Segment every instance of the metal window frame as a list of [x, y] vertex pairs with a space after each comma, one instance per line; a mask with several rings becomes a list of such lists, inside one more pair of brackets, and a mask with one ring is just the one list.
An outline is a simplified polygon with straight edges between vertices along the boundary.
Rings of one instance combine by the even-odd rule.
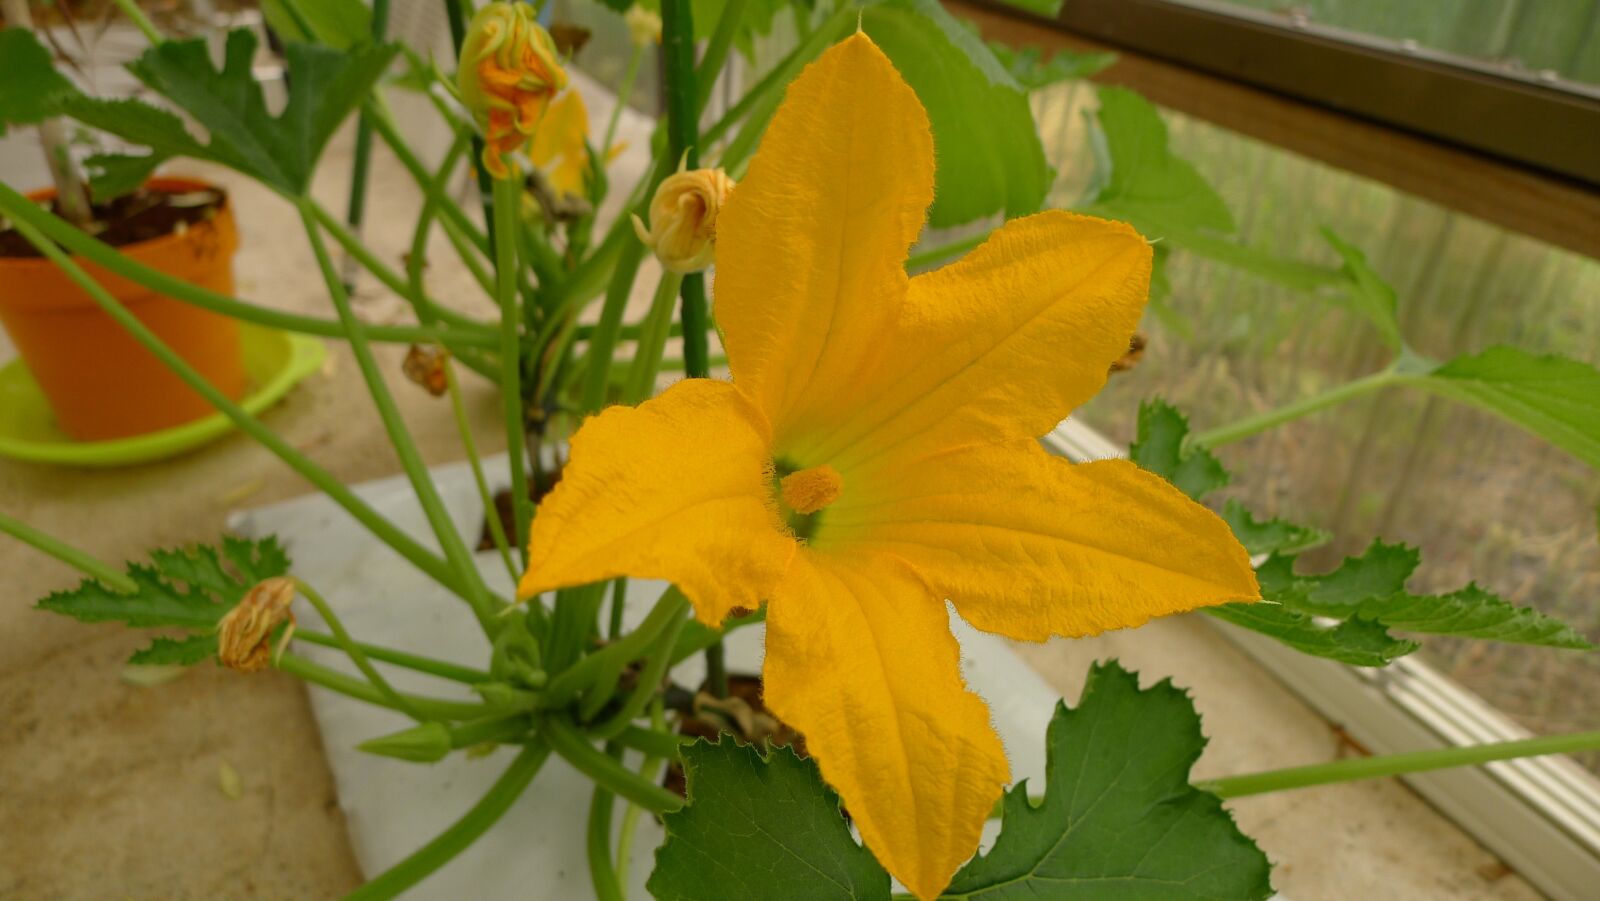
[[[1600, 781], [1567, 757], [1550, 755], [1401, 777], [1414, 790], [1528, 881], [1557, 901], [1586, 901], [1600, 884]], [[1358, 668], [1303, 654], [1262, 635], [1206, 616], [1220, 632], [1320, 714], [1377, 755], [1527, 738], [1531, 733], [1464, 688], [1414, 657], [1403, 658], [1383, 669]], [[1041, 440], [1046, 450], [1075, 462], [1126, 457], [1123, 451], [1090, 426], [1068, 420]]]
[[1029, 15], [1000, 0], [978, 0], [984, 7], [1048, 24], [1088, 38], [1406, 129], [1594, 186], [1600, 186], [1600, 88], [1550, 77], [1550, 73], [1529, 73], [1423, 47], [1209, 0], [1070, 0], [1054, 20]]

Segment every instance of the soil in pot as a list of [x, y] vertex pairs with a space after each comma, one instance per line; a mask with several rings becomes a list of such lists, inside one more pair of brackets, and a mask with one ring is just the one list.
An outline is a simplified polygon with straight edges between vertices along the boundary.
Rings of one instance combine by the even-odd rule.
[[[106, 315], [82, 289], [10, 228], [0, 228], [0, 319], [68, 436], [83, 441], [114, 439], [170, 428], [213, 413], [212, 407]], [[183, 179], [152, 179], [142, 190], [95, 207], [90, 232], [140, 263], [222, 294], [233, 294], [232, 257], [238, 243], [237, 232], [225, 193], [209, 184]], [[86, 271], [205, 378], [234, 399], [243, 396], [247, 387], [236, 321], [169, 298], [80, 260]], [[54, 205], [49, 192], [38, 192], [33, 199]]]

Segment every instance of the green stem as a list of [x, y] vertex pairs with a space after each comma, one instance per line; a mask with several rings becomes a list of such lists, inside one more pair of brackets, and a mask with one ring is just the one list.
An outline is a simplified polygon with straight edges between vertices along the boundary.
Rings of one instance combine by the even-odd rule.
[[666, 270], [662, 275], [650, 308], [646, 316], [626, 380], [623, 395], [623, 403], [636, 404], [652, 395], [683, 275]]
[[542, 703], [551, 710], [567, 705], [586, 689], [594, 685], [610, 672], [620, 672], [627, 664], [646, 655], [655, 639], [670, 622], [688, 608], [688, 601], [675, 586], [667, 590], [635, 630], [596, 652], [585, 656], [553, 677], [544, 690]]
[[527, 788], [549, 755], [550, 747], [536, 740], [526, 745], [486, 794], [465, 814], [440, 835], [391, 868], [348, 895], [345, 901], [379, 901], [394, 898], [432, 873], [463, 851], [497, 822]]
[[458, 580], [465, 590], [464, 595], [485, 633], [492, 637], [499, 629], [498, 605], [491, 596], [473, 559], [448, 513], [383, 377], [365, 335], [365, 326], [356, 316], [318, 228], [314, 204], [302, 197], [297, 203], [306, 232], [339, 318], [345, 327], [348, 342], [389, 439], [429, 524]]
[[[465, 598], [465, 589], [450, 566], [355, 495], [345, 484], [316, 464], [215, 387], [55, 245], [23, 218], [12, 218], [12, 227], [79, 285], [103, 311], [126, 330], [139, 343], [236, 426], [274, 454], [341, 507], [387, 545], [433, 579]], [[11, 189], [0, 183], [0, 199]]]
[[528, 487], [525, 454], [525, 417], [523, 404], [519, 331], [521, 316], [518, 308], [517, 275], [517, 232], [519, 225], [520, 186], [516, 178], [495, 179], [493, 191], [495, 234], [496, 295], [501, 317], [500, 348], [501, 366], [500, 387], [510, 469], [514, 532], [510, 537], [522, 553], [523, 564], [527, 562], [527, 529], [532, 517], [532, 507]]
[[624, 747], [644, 753], [652, 757], [665, 758], [677, 758], [684, 745], [692, 743], [692, 738], [654, 729], [646, 729], [630, 725], [615, 736], [614, 740]]
[[[398, 710], [390, 699], [368, 682], [314, 662], [292, 653], [281, 654], [274, 665], [277, 669], [302, 680], [380, 707]], [[428, 718], [443, 721], [471, 721], [513, 712], [505, 708], [480, 703], [462, 702], [423, 697], [407, 693], [403, 697], [415, 709]]]
[[[369, 177], [372, 146], [372, 125], [369, 114], [363, 109], [358, 116], [353, 165], [346, 220], [354, 233], [359, 234], [364, 220], [366, 193]], [[390, 0], [372, 0], [371, 11], [370, 33], [374, 44], [382, 44], [386, 37]], [[353, 289], [353, 282], [347, 282], [347, 288]]]
[[446, 195], [442, 187], [435, 184], [432, 175], [405, 141], [398, 128], [375, 98], [369, 102], [367, 109], [371, 111], [374, 128], [428, 198], [433, 200], [446, 221], [454, 223], [481, 253], [488, 254], [490, 250], [489, 239], [466, 215], [456, 203]]
[[1328, 391], [1257, 415], [1244, 418], [1232, 423], [1192, 435], [1191, 443], [1198, 446], [1215, 447], [1246, 438], [1354, 398], [1403, 381], [1406, 377], [1391, 367], [1341, 385]]
[[310, 208], [316, 220], [335, 240], [339, 245], [390, 290], [405, 299], [411, 304], [425, 324], [443, 320], [452, 327], [466, 329], [487, 334], [494, 330], [491, 324], [475, 320], [444, 307], [420, 290], [414, 292], [412, 284], [384, 263], [347, 227], [318, 203], [311, 201]]
[[581, 407], [584, 412], [598, 412], [605, 404], [615, 348], [622, 327], [621, 322], [637, 272], [646, 252], [645, 246], [629, 233], [607, 289], [599, 321], [590, 336], [586, 364], [586, 376]]
[[631, 98], [637, 78], [642, 65], [645, 49], [645, 45], [635, 45], [631, 54], [620, 86], [615, 96], [616, 100], [605, 131], [599, 159], [604, 160], [609, 158], [622, 111]]
[[550, 717], [543, 721], [541, 732], [546, 736], [553, 749], [574, 767], [594, 781], [619, 796], [635, 803], [654, 813], [667, 813], [681, 808], [684, 802], [682, 798], [670, 791], [644, 779], [589, 743], [588, 739], [568, 720], [560, 717]]
[[[642, 809], [638, 806], [630, 803], [625, 810], [619, 832], [616, 861], [618, 884], [627, 884], [627, 871], [633, 840]], [[656, 773], [666, 757], [676, 757], [677, 748], [675, 746], [670, 753], [661, 756], [646, 754], [637, 772], [642, 779], [657, 781]], [[664, 731], [666, 727], [661, 696], [656, 694], [651, 705], [651, 720], [654, 729]]]
[[[490, 681], [491, 675], [487, 672], [364, 642], [352, 641], [369, 658], [464, 684], [475, 684]], [[297, 627], [293, 639], [321, 646], [340, 648], [342, 644], [333, 636]]]
[[423, 716], [401, 695], [390, 684], [371, 663], [361, 648], [354, 642], [329, 604], [311, 585], [297, 578], [296, 583], [300, 591], [317, 611], [331, 631], [336, 642], [340, 648], [374, 688], [388, 700], [393, 708], [405, 713], [419, 722], [424, 722], [428, 719]]
[[734, 38], [748, 8], [749, 0], [729, 0], [724, 7], [715, 29], [705, 47], [699, 67], [694, 73], [696, 84], [696, 113], [703, 112], [708, 102], [716, 81], [728, 57]]
[[[597, 783], [592, 797], [586, 834], [586, 854], [597, 901], [624, 901], [625, 896], [610, 851], [610, 838], [615, 796], [612, 792]], [[605, 756], [620, 763], [620, 750], [613, 745], [606, 745]]]
[[[115, 274], [177, 300], [233, 318], [290, 331], [321, 336], [343, 338], [344, 330], [338, 321], [295, 314], [242, 302], [139, 263], [36, 205], [0, 182], [0, 208], [11, 221], [24, 221], [68, 250]], [[398, 343], [439, 343], [449, 347], [496, 347], [496, 339], [486, 326], [480, 330], [468, 329], [370, 325], [367, 332], [372, 339]]]
[[1225, 799], [1355, 780], [1386, 777], [1542, 755], [1572, 753], [1600, 749], [1600, 730], [1503, 742], [1340, 760], [1319, 764], [1197, 782], [1195, 787]]
[[[691, 0], [662, 0], [663, 56], [667, 105], [668, 159], [684, 159], [689, 169], [697, 168], [699, 147], [698, 118], [709, 93], [709, 87], [726, 58], [732, 37], [745, 6], [744, 0], [733, 0], [725, 7], [717, 29], [708, 45], [701, 71], [708, 78], [702, 83], [695, 67]], [[694, 274], [680, 279], [682, 304], [683, 346], [687, 377], [705, 377], [707, 368], [709, 313], [702, 275]], [[660, 358], [658, 351], [651, 362], [651, 383]]]
[[[646, 710], [652, 700], [658, 698], [662, 682], [668, 668], [677, 639], [685, 624], [687, 618], [681, 613], [671, 619], [653, 643], [648, 662], [642, 670], [632, 692], [619, 709], [606, 720], [593, 727], [590, 732], [600, 737], [611, 739], [632, 725], [632, 721]], [[719, 697], [726, 697], [726, 688]]]
[[131, 578], [89, 554], [0, 511], [0, 532], [6, 533], [44, 553], [82, 572], [92, 578], [121, 593], [130, 594], [138, 592], [138, 586]]
[[163, 43], [164, 39], [162, 35], [150, 19], [134, 0], [113, 0], [119, 9], [152, 45]]
[[518, 582], [519, 572], [512, 558], [508, 541], [482, 467], [481, 460], [467, 415], [458, 379], [451, 361], [447, 358], [443, 364], [447, 387], [459, 436], [468, 460], [484, 511], [484, 517], [496, 548], [506, 569], [513, 586]]

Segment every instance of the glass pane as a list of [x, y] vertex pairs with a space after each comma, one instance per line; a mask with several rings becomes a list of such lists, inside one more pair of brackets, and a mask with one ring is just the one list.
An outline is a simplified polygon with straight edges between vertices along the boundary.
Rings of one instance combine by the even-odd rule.
[[[1474, 580], [1518, 603], [1534, 605], [1600, 638], [1600, 540], [1597, 535], [1600, 477], [1578, 460], [1493, 417], [1406, 389], [1392, 389], [1218, 451], [1239, 482], [1231, 491], [1259, 509], [1329, 528], [1340, 539], [1306, 557], [1306, 563], [1329, 568], [1379, 535], [1421, 547], [1424, 561], [1412, 589], [1450, 591]], [[1418, 351], [1438, 359], [1500, 343], [1600, 363], [1600, 264], [1190, 118], [1167, 114], [1173, 146], [1219, 188], [1238, 219], [1243, 241], [1276, 254], [1337, 265], [1317, 229], [1324, 224], [1366, 251], [1373, 267], [1399, 291], [1403, 333]], [[1168, 270], [1174, 291], [1145, 318], [1149, 346], [1136, 369], [1117, 375], [1080, 416], [1123, 445], [1131, 438], [1139, 400], [1158, 393], [1187, 411], [1198, 427], [1215, 426], [1310, 395], [1385, 365], [1386, 351], [1364, 321], [1290, 290], [1173, 248]], [[1535, 732], [1600, 728], [1600, 655], [1430, 638], [1422, 656]], [[1035, 95], [1041, 128], [1062, 175], [1054, 204], [1077, 201], [1092, 167], [1082, 119], [1094, 96], [1087, 88], [1064, 86]], [[1600, 772], [1600, 754], [1586, 762]]]
[[1431, 0], [1427, 2], [1399, 2], [1387, 0], [1210, 0], [1202, 2], [1178, 1], [1211, 8], [1239, 7], [1269, 13], [1296, 23], [1326, 26], [1392, 42], [1415, 45], [1528, 72], [1549, 72], [1577, 82], [1600, 83], [1600, 0]]

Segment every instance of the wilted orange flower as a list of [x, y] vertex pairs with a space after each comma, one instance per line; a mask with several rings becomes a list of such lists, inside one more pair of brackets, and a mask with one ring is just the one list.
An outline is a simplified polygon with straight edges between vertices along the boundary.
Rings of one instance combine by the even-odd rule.
[[1075, 465], [1046, 453], [1036, 441], [1102, 387], [1140, 318], [1151, 272], [1150, 246], [1126, 225], [1055, 211], [1010, 221], [961, 262], [909, 279], [903, 265], [934, 194], [934, 155], [928, 119], [916, 96], [870, 39], [858, 33], [827, 52], [791, 85], [749, 169], [718, 219], [714, 303], [734, 381], [688, 379], [635, 408], [611, 406], [578, 430], [562, 480], [536, 511], [521, 596], [625, 575], [670, 580], [687, 595], [703, 623], [718, 624], [735, 608], [768, 604], [763, 696], [774, 714], [798, 730], [879, 860], [921, 899], [935, 898], [977, 846], [983, 824], [1010, 773], [985, 703], [965, 688], [945, 600], [975, 627], [1023, 640], [1089, 635], [1197, 607], [1260, 597], [1248, 556], [1222, 520], [1163, 480], [1122, 459]]
[[477, 118], [485, 138], [483, 164], [496, 179], [511, 176], [503, 156], [524, 146], [539, 126], [549, 101], [567, 85], [567, 76], [550, 35], [536, 21], [532, 6], [523, 3], [491, 2], [475, 13], [463, 45], [458, 72], [458, 87], [463, 102]]
[[280, 624], [288, 620], [292, 631], [294, 621], [291, 606], [298, 589], [293, 578], [275, 577], [265, 580], [251, 588], [232, 610], [223, 616], [218, 625], [218, 659], [223, 666], [242, 672], [255, 672], [265, 668], [271, 659], [270, 634]]

